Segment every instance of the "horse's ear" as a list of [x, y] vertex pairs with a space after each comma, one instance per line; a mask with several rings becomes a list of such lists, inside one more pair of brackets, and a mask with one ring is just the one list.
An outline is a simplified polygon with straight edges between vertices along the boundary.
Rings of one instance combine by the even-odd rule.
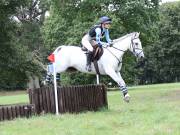
[[136, 32], [134, 37], [137, 38], [139, 38], [140, 32]]

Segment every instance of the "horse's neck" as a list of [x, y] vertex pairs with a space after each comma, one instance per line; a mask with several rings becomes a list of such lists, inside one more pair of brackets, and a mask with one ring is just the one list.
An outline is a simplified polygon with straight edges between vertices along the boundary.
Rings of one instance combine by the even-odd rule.
[[122, 39], [115, 39], [117, 40], [114, 44], [113, 46], [119, 49], [124, 51], [124, 52], [128, 50], [130, 47], [131, 38], [132, 37], [128, 36]]

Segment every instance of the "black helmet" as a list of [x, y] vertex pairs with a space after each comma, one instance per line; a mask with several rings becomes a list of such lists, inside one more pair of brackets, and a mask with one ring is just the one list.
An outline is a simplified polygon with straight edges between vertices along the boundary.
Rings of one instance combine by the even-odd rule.
[[111, 23], [112, 21], [112, 19], [108, 18], [110, 17], [104, 16], [99, 19], [99, 20], [101, 24], [104, 23]]

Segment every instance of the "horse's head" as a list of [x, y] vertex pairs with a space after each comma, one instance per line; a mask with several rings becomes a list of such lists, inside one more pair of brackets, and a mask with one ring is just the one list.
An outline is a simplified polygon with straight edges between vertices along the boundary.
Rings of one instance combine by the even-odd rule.
[[133, 33], [133, 34], [131, 38], [131, 43], [130, 50], [139, 60], [139, 62], [137, 66], [140, 67], [140, 66], [144, 66], [145, 62], [144, 56], [144, 52], [143, 51], [141, 42], [139, 38], [140, 33], [137, 32]]
[[[145, 64], [144, 53], [143, 51], [141, 42], [139, 38], [140, 33], [136, 32], [132, 33], [131, 33], [117, 39], [113, 40], [113, 45], [111, 47], [119, 51], [124, 52], [128, 50], [129, 50], [139, 59], [140, 65], [141, 66], [143, 66]], [[121, 55], [123, 54], [121, 52], [120, 57], [122, 57]], [[111, 53], [113, 54], [112, 51]], [[114, 56], [116, 57], [115, 54]]]
[[131, 40], [130, 51], [138, 58], [144, 58], [144, 55], [141, 42], [139, 38], [140, 33], [136, 32], [135, 34], [134, 32], [131, 38]]

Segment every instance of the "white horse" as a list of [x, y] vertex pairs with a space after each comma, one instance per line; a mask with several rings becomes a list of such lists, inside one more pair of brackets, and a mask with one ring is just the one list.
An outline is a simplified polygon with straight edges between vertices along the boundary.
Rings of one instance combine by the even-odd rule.
[[[98, 61], [99, 70], [100, 74], [105, 75], [109, 75], [119, 86], [124, 96], [124, 100], [129, 103], [130, 98], [126, 85], [122, 77], [121, 78], [120, 70], [122, 66], [122, 58], [124, 53], [128, 50], [130, 50], [135, 56], [139, 58], [143, 58], [144, 56], [140, 39], [139, 38], [139, 33], [135, 32], [126, 35], [120, 38], [113, 40], [113, 45], [110, 47], [104, 47], [104, 52], [102, 56]], [[82, 51], [80, 47], [74, 46], [59, 46], [53, 53], [55, 56], [55, 68], [57, 73], [60, 73], [65, 71], [69, 68], [73, 67], [74, 68], [81, 72], [93, 74], [97, 74], [94, 66], [92, 63], [92, 71], [90, 72], [89, 73], [86, 69], [86, 55], [84, 51]]]

